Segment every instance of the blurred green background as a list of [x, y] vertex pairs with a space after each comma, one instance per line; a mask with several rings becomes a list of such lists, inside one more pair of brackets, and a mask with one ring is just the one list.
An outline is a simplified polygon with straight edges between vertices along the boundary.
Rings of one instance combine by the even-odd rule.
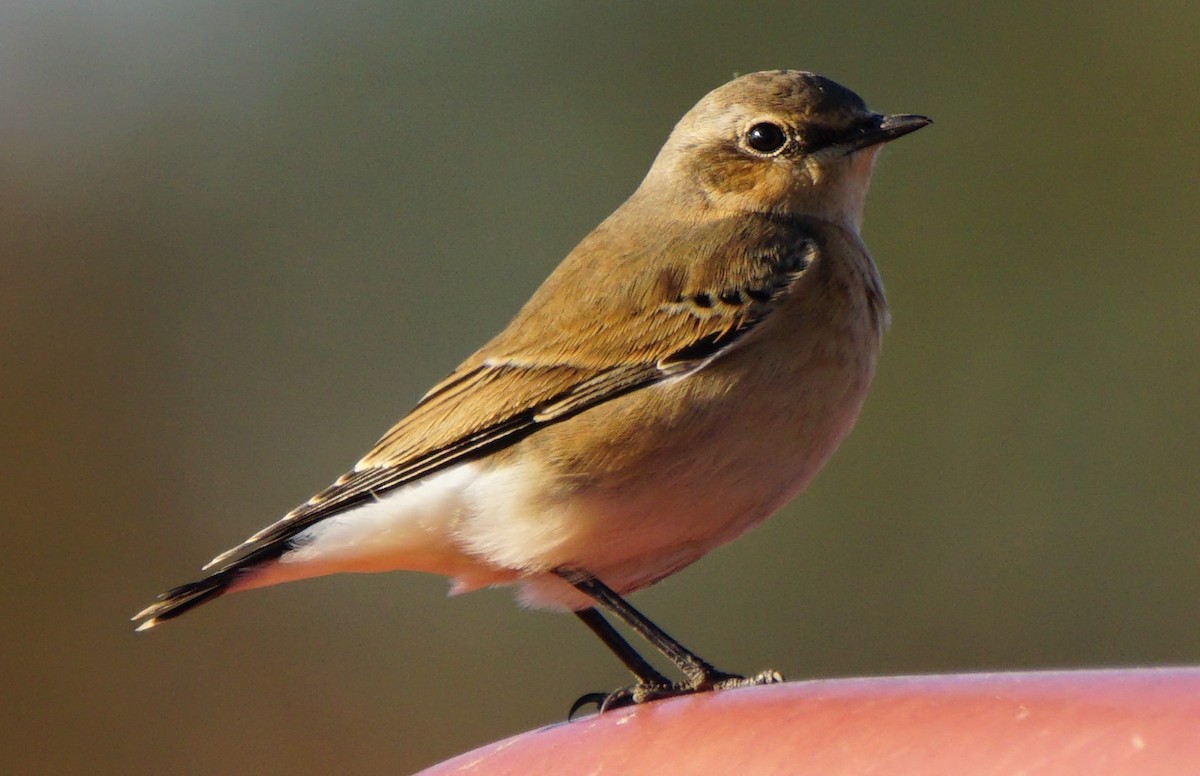
[[576, 695], [626, 681], [618, 663], [572, 618], [519, 610], [502, 590], [446, 600], [443, 580], [415, 575], [328, 578], [229, 598], [152, 633], [135, 636], [126, 618], [166, 587], [192, 578], [201, 562], [275, 518], [348, 467], [425, 389], [499, 328], [569, 248], [634, 188], [676, 119], [707, 91], [738, 73], [785, 66], [820, 71], [856, 90], [879, 111], [928, 113], [937, 124], [887, 150], [878, 167], [864, 232], [888, 285], [894, 319], [876, 384], [858, 428], [813, 487], [769, 524], [634, 600], [687, 644], [730, 671], [775, 667], [791, 677], [1200, 662], [1200, 358], [1198, 4], [1105, 2], [984, 4], [871, 2], [626, 4], [109, 2], [9, 1], [0, 6], [0, 463], [3, 519], [0, 763], [7, 773], [401, 773], [536, 724], [559, 721]]

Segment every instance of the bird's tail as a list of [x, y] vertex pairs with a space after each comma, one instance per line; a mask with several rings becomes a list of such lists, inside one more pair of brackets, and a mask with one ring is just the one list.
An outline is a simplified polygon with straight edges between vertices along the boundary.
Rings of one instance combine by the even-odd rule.
[[132, 620], [144, 620], [135, 630], [142, 631], [152, 628], [161, 622], [175, 618], [198, 606], [214, 599], [227, 592], [242, 569], [231, 566], [197, 581], [178, 586], [158, 596], [155, 602], [133, 616]]

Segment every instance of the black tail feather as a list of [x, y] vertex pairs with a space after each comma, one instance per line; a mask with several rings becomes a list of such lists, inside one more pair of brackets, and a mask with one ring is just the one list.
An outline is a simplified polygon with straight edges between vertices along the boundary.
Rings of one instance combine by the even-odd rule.
[[151, 628], [161, 622], [175, 618], [198, 606], [218, 597], [227, 591], [234, 581], [240, 569], [228, 568], [197, 581], [178, 586], [160, 595], [155, 603], [146, 608], [133, 617], [134, 620], [144, 619], [137, 629], [139, 631]]

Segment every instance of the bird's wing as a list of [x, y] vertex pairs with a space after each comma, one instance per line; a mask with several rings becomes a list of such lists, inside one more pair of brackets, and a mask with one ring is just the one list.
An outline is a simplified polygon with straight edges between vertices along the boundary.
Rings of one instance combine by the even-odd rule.
[[[747, 229], [743, 218], [691, 228], [679, 243], [699, 253], [690, 255], [667, 239], [662, 257], [678, 259], [637, 262], [654, 268], [653, 274], [618, 273], [632, 280], [624, 288], [611, 288], [612, 267], [576, 260], [579, 249], [551, 276], [504, 332], [427, 393], [413, 410], [386, 433], [356, 467], [280, 520], [212, 561], [207, 567], [229, 562], [224, 568], [274, 557], [286, 550], [288, 540], [317, 522], [449, 466], [512, 444], [538, 429], [635, 390], [700, 369], [735, 345], [779, 307], [811, 262], [818, 245], [813, 233], [796, 225], [768, 221], [765, 228]], [[579, 298], [563, 300], [562, 288], [580, 289]]]

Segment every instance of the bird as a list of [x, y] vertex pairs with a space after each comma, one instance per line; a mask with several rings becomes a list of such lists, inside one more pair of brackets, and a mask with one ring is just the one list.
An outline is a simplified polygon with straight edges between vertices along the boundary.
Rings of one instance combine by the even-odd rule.
[[[580, 697], [568, 715], [591, 703], [601, 711], [695, 692], [783, 681], [775, 670], [747, 677], [719, 670], [674, 639], [625, 600], [761, 523], [805, 488], [854, 425], [873, 377], [888, 316], [882, 281], [861, 237], [864, 202], [881, 146], [932, 123], [923, 115], [875, 113], [856, 93], [826, 77], [799, 69], [744, 74], [712, 90], [678, 121], [635, 192], [571, 251], [503, 330], [436, 385], [347, 472], [292, 511], [209, 562], [204, 578], [171, 589], [133, 617], [142, 632], [227, 593], [341, 572], [420, 571], [446, 576], [454, 594], [492, 586], [513, 586], [522, 605], [572, 611], [634, 675], [633, 685]], [[672, 682], [623, 637], [613, 623], [622, 623], [668, 660], [683, 678]]]

